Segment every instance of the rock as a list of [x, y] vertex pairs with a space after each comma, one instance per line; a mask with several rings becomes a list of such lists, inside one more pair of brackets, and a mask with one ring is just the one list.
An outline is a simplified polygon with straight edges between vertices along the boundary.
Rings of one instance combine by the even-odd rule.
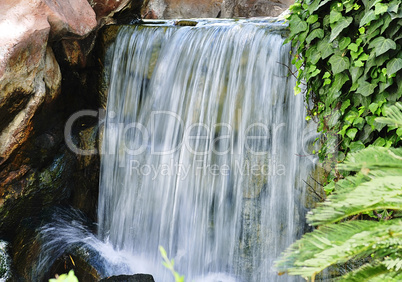
[[59, 67], [55, 59], [51, 48], [47, 47], [48, 40], [56, 40], [66, 36], [79, 38], [85, 36], [96, 27], [95, 13], [87, 2], [83, 0], [57, 1], [41, 0], [29, 1], [8, 0], [3, 3], [0, 13], [0, 114], [1, 119], [0, 126], [0, 165], [6, 161], [17, 147], [30, 136], [32, 118], [39, 107], [45, 100], [50, 101], [56, 97], [60, 90], [61, 75]]
[[240, 0], [238, 1], [231, 1], [225, 2], [222, 12], [222, 17], [226, 18], [229, 17], [248, 17], [269, 16], [274, 17], [279, 15], [288, 8], [292, 1], [290, 0], [276, 0], [272, 1], [260, 0]]
[[242, 17], [273, 16], [278, 16], [290, 6], [295, 0], [275, 0], [271, 1], [261, 0], [239, 0], [235, 1], [213, 0], [204, 0], [200, 1], [194, 0], [151, 0], [146, 2], [142, 10], [142, 17], [146, 19], [155, 19], [188, 18], [223, 18]]
[[[56, 116], [46, 116], [61, 92], [62, 75], [59, 63], [77, 66], [83, 68], [87, 63], [88, 55], [93, 46], [95, 35], [94, 31], [98, 26], [100, 20], [110, 16], [116, 11], [123, 9], [129, 1], [90, 1], [99, 15], [96, 15], [90, 4], [85, 0], [34, 0], [30, 1], [14, 0], [4, 0], [1, 5], [0, 16], [0, 209], [6, 199], [16, 199], [31, 189], [25, 189], [23, 185], [29, 185], [30, 174], [35, 175], [42, 169], [46, 168], [45, 159], [50, 162], [51, 154], [57, 152], [53, 149], [49, 150], [45, 148], [37, 154], [35, 142], [28, 142], [29, 139], [47, 136], [52, 140], [54, 134], [61, 134], [54, 146], [60, 148], [63, 131], [59, 130], [55, 133], [49, 133], [51, 121], [56, 120], [60, 127], [64, 125], [65, 119], [62, 114], [56, 113]], [[71, 87], [68, 79], [83, 79], [79, 76], [69, 76], [64, 68], [63, 76], [66, 86]], [[57, 61], [54, 52], [55, 41], [59, 42], [65, 52], [58, 52]], [[68, 114], [75, 108], [74, 105], [63, 114]], [[66, 91], [67, 95], [72, 95]], [[97, 105], [97, 101], [92, 104]]]
[[145, 274], [137, 274], [133, 275], [125, 275], [113, 276], [100, 280], [100, 282], [153, 282], [155, 281], [152, 276], [153, 275]]
[[5, 281], [10, 278], [10, 258], [7, 251], [8, 245], [8, 243], [4, 241], [0, 240], [0, 279], [1, 281]]
[[124, 9], [128, 6], [129, 3], [131, 6], [133, 1], [127, 0], [88, 0], [94, 11], [95, 11], [98, 22], [102, 20], [103, 19], [112, 17], [115, 13], [119, 12]]

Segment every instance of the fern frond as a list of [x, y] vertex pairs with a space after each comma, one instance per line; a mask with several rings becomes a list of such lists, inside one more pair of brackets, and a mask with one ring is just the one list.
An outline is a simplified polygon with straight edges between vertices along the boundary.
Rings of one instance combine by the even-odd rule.
[[402, 259], [400, 258], [386, 258], [383, 263], [386, 267], [389, 270], [398, 271], [402, 270]]
[[402, 238], [402, 220], [396, 219], [382, 222], [368, 221], [354, 221], [337, 224], [326, 225], [319, 228], [310, 233], [306, 234], [298, 241], [285, 251], [284, 255], [280, 261], [276, 265], [280, 271], [286, 271], [292, 275], [300, 275], [304, 277], [311, 277], [316, 275], [329, 266], [338, 263], [343, 263], [353, 258], [365, 257], [372, 253], [377, 244], [380, 244], [392, 238]]
[[[390, 280], [383, 280], [384, 278], [383, 276], [389, 272], [389, 271], [385, 265], [377, 262], [378, 263], [372, 264], [366, 264], [354, 271], [349, 273], [341, 278], [339, 281], [346, 282], [351, 282], [372, 281], [393, 281], [394, 277]], [[394, 276], [396, 276], [395, 274], [394, 272]]]
[[378, 122], [397, 127], [402, 127], [402, 104], [398, 102], [391, 106], [385, 109], [385, 113], [386, 117], [381, 117], [374, 119]]
[[[344, 179], [332, 184], [329, 190], [334, 191], [327, 200], [306, 216], [312, 225], [319, 225], [319, 228], [310, 233], [306, 234], [283, 253], [281, 258], [276, 264], [277, 268], [290, 274], [313, 278], [323, 270], [331, 266], [347, 263], [362, 259], [368, 263], [361, 267], [344, 275], [340, 281], [402, 281], [402, 148], [388, 148], [371, 146], [357, 152], [349, 153], [344, 163], [337, 166], [339, 170], [358, 172], [353, 176], [348, 176]], [[396, 127], [402, 127], [402, 104], [398, 103], [386, 110], [387, 118], [378, 118], [375, 120]], [[338, 222], [354, 215], [379, 210], [383, 210], [387, 220], [351, 220], [340, 223]], [[390, 214], [392, 209], [392, 220]]]
[[378, 169], [384, 170], [390, 168], [402, 168], [402, 148], [389, 148], [389, 149], [382, 147], [371, 146], [362, 150], [349, 154], [344, 163], [338, 165], [338, 169], [343, 170], [354, 171], [358, 171], [362, 169], [364, 171]]
[[336, 192], [329, 196], [325, 202], [307, 215], [309, 222], [313, 225], [327, 224], [336, 222], [353, 215], [380, 209], [402, 209], [402, 175], [400, 176], [391, 176], [379, 177], [367, 182], [362, 183], [355, 187], [350, 187], [350, 189], [341, 193]]

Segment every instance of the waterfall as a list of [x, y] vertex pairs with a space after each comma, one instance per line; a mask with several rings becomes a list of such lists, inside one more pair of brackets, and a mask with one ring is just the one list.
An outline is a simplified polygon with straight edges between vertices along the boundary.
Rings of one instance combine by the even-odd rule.
[[289, 72], [291, 47], [283, 44], [283, 38], [277, 30], [278, 24], [245, 20], [201, 23], [194, 27], [156, 26], [122, 26], [111, 49], [110, 82], [102, 150], [100, 188], [98, 214], [100, 239], [111, 244], [116, 250], [131, 254], [143, 262], [147, 262], [151, 267], [142, 270], [154, 275], [156, 281], [170, 281], [174, 278], [163, 266], [158, 246], [163, 246], [174, 261], [176, 270], [189, 281], [288, 281], [297, 279], [285, 276], [278, 276], [273, 268], [273, 262], [285, 248], [304, 232], [304, 206], [305, 186], [302, 180], [307, 179], [313, 166], [306, 154], [304, 103], [302, 95], [294, 96], [293, 91], [295, 80]]

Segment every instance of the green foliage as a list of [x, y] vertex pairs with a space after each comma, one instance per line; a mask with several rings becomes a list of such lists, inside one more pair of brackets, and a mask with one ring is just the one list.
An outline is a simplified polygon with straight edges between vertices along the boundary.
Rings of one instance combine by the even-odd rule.
[[62, 274], [60, 275], [56, 278], [49, 279], [49, 282], [78, 282], [78, 278], [75, 275], [73, 270], [70, 270], [68, 274]]
[[169, 260], [165, 249], [161, 246], [159, 246], [159, 250], [161, 254], [164, 261], [163, 260], [163, 265], [169, 270], [170, 270], [173, 275], [174, 275], [175, 281], [176, 282], [184, 282], [184, 276], [182, 276], [175, 271], [174, 266], [174, 260]]
[[[315, 276], [328, 267], [361, 259], [367, 261], [364, 265], [347, 273], [341, 277], [339, 281], [402, 281], [402, 152], [402, 148], [390, 148], [370, 146], [357, 152], [349, 153], [345, 161], [338, 165], [338, 169], [351, 172], [355, 174], [330, 184], [326, 188], [334, 192], [322, 203], [306, 216], [311, 225], [319, 227], [313, 231], [305, 235], [285, 251], [277, 266], [280, 271], [285, 271], [292, 275], [300, 275], [314, 281]], [[377, 122], [388, 124], [388, 128], [402, 128], [402, 104], [398, 103], [385, 109], [386, 117], [377, 118]]]
[[[358, 150], [372, 144], [382, 146], [399, 145], [402, 131], [397, 132], [396, 128], [384, 128], [383, 124], [376, 122], [375, 118], [384, 116], [386, 107], [401, 99], [402, 93], [402, 4], [400, 0], [299, 0], [290, 8], [291, 12], [288, 18], [290, 30], [290, 35], [286, 42], [292, 42], [295, 52], [293, 62], [298, 70], [298, 83], [294, 90], [301, 91], [300, 83], [307, 83], [306, 92], [307, 99], [311, 101], [309, 109], [310, 118], [319, 122], [319, 131], [331, 134], [339, 139], [335, 143], [344, 154], [340, 154], [340, 160], [350, 151]], [[333, 143], [326, 139], [320, 152], [321, 161], [327, 159]]]

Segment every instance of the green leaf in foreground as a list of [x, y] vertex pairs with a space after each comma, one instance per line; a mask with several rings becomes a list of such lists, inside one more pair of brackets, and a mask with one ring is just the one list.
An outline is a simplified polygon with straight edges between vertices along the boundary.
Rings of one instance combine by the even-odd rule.
[[352, 23], [353, 19], [352, 17], [346, 17], [348, 18], [343, 18], [334, 24], [333, 24], [330, 38], [330, 42], [334, 40], [340, 33]]
[[380, 37], [375, 38], [369, 45], [369, 48], [374, 48], [376, 56], [378, 57], [386, 52], [391, 49], [396, 49], [396, 43], [391, 39], [380, 36]]
[[290, 34], [290, 38], [291, 37], [306, 30], [307, 30], [308, 26], [306, 22], [301, 20], [300, 17], [296, 16], [293, 16], [290, 21], [289, 23], [291, 32]]
[[347, 57], [343, 57], [339, 55], [333, 55], [329, 60], [330, 65], [331, 63], [331, 68], [334, 75], [339, 73], [349, 68], [350, 67], [350, 63], [348, 58]]
[[402, 59], [400, 58], [392, 58], [387, 64], [387, 72], [388, 76], [390, 76], [395, 73], [402, 69]]

